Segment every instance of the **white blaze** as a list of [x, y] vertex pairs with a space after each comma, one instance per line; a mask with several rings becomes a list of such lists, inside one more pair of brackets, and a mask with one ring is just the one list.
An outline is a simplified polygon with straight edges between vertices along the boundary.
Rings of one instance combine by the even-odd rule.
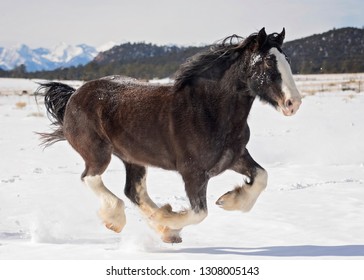
[[[278, 71], [280, 72], [282, 80], [282, 90], [284, 94], [285, 98], [285, 101], [290, 100], [293, 104], [294, 108], [294, 112], [296, 111], [301, 103], [301, 97], [299, 92], [294, 81], [290, 66], [284, 55], [276, 48], [271, 48], [269, 52], [270, 54], [276, 56]], [[284, 107], [287, 105], [285, 104], [281, 104], [279, 105]]]

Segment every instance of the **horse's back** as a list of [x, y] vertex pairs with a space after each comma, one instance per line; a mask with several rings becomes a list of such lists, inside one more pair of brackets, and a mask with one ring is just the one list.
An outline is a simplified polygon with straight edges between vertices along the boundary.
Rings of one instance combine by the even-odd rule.
[[170, 159], [172, 151], [169, 141], [169, 126], [172, 94], [171, 87], [151, 85], [131, 78], [119, 76], [110, 76], [91, 81], [86, 83], [78, 89], [68, 102], [65, 115], [64, 126], [66, 139], [74, 146], [78, 142], [83, 138], [97, 138], [93, 141], [104, 142], [113, 147], [113, 153], [124, 160], [140, 164], [148, 164], [160, 166], [169, 169], [174, 169], [174, 160]]
[[141, 82], [133, 78], [122, 76], [108, 76], [99, 79], [90, 81], [81, 86], [70, 99], [67, 105], [65, 118], [75, 114], [85, 114], [89, 116], [98, 117], [100, 121], [109, 121], [115, 118], [119, 118], [125, 115], [132, 116], [140, 116], [141, 112], [148, 112], [148, 120], [155, 115], [161, 113], [160, 110], [164, 104], [168, 104], [171, 96], [171, 91], [170, 87], [162, 86], [155, 86], [145, 82]]

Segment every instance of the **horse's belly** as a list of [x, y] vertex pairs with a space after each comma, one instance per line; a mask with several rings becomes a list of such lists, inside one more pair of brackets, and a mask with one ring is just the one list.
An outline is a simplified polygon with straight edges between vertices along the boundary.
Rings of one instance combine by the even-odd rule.
[[127, 162], [139, 165], [146, 166], [153, 166], [158, 167], [169, 170], [175, 170], [176, 168], [175, 159], [174, 155], [170, 153], [164, 145], [160, 145], [154, 144], [150, 141], [143, 142], [133, 141], [124, 138], [117, 141], [113, 141], [114, 150], [116, 155], [123, 160]]

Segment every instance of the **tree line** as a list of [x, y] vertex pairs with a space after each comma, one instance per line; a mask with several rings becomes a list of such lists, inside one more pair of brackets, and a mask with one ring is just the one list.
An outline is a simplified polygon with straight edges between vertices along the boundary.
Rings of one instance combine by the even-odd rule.
[[[108, 51], [101, 53], [92, 61], [84, 66], [75, 66], [67, 68], [62, 68], [51, 71], [28, 72], [23, 64], [10, 71], [0, 70], [0, 77], [53, 79], [66, 80], [90, 80], [105, 76], [119, 74], [145, 80], [156, 78], [172, 77], [179, 67], [187, 58], [208, 47], [193, 47], [159, 46], [151, 44], [139, 43], [127, 43], [115, 47]], [[293, 74], [343, 73], [347, 73], [364, 72], [364, 29], [352, 28], [333, 29], [327, 32], [288, 42], [283, 45], [284, 50], [291, 60], [291, 66]]]

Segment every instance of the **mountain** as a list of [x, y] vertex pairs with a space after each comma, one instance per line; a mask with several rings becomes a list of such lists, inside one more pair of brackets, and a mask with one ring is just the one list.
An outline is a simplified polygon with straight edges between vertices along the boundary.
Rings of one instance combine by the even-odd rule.
[[153, 44], [139, 43], [125, 43], [118, 46], [115, 46], [104, 52], [100, 52], [92, 61], [85, 65], [66, 67], [61, 68], [51, 71], [47, 71], [27, 72], [22, 69], [15, 69], [11, 71], [0, 71], [0, 76], [7, 77], [41, 78], [46, 79], [58, 79], [89, 80], [117, 73], [123, 75], [134, 77], [141, 79], [150, 79], [171, 76], [185, 60], [206, 47], [189, 47], [167, 46], [158, 46]]
[[[364, 72], [364, 29], [354, 28], [346, 28], [334, 29], [321, 34], [317, 34], [304, 38], [287, 42], [284, 44], [283, 48], [291, 60], [291, 65], [293, 73], [298, 74], [323, 73], [337, 73]], [[196, 53], [208, 47], [192, 47], [160, 46], [142, 43], [127, 43], [114, 47], [107, 51], [98, 54], [93, 61], [83, 67], [83, 69], [78, 69], [78, 75], [87, 79], [91, 79], [103, 76], [117, 73], [138, 78], [147, 79], [151, 79], [157, 77], [161, 78], [171, 76], [186, 59]]]
[[182, 52], [187, 49], [186, 47], [168, 46], [158, 46], [153, 44], [139, 43], [126, 43], [114, 47], [107, 51], [99, 53], [94, 59], [94, 63], [95, 62], [100, 65], [104, 65], [116, 62], [129, 63], [129, 62], [145, 60], [152, 58], [168, 56], [175, 55]]
[[291, 60], [291, 65], [293, 73], [307, 74], [324, 73], [337, 73], [360, 72], [364, 72], [364, 29], [354, 28], [347, 27], [349, 28], [334, 29], [321, 34], [317, 34], [304, 38], [285, 43], [283, 47], [285, 51]]
[[[148, 43], [126, 43], [114, 47], [107, 51], [99, 53], [90, 64], [86, 65], [85, 69], [91, 76], [86, 78], [94, 78], [115, 73], [121, 73], [125, 75], [142, 79], [148, 79], [166, 77], [171, 76], [185, 60], [206, 47], [180, 47], [172, 45], [166, 46], [160, 46]], [[92, 67], [92, 73], [89, 71]]]
[[[62, 44], [51, 51], [46, 49], [31, 50], [23, 45], [17, 48], [22, 50], [23, 57], [16, 51], [11, 52], [0, 48], [0, 68], [11, 69], [7, 64], [2, 64], [5, 60], [3, 53], [7, 52], [7, 58], [11, 61], [18, 61], [16, 65], [25, 64], [27, 73], [22, 68], [11, 71], [0, 71], [0, 76], [35, 78], [58, 79], [73, 79], [88, 80], [108, 75], [119, 74], [142, 79], [148, 79], [170, 77], [187, 58], [209, 46], [198, 47], [158, 46], [154, 44], [138, 43], [125, 43], [115, 46], [111, 43], [99, 49], [100, 54], [91, 47], [84, 45], [73, 47]], [[364, 72], [364, 29], [349, 28], [334, 29], [327, 32], [284, 43], [283, 48], [291, 60], [292, 73], [299, 74], [322, 73], [339, 73]], [[43, 71], [28, 73], [36, 69], [53, 69], [57, 67], [63, 67], [52, 71]], [[21, 62], [24, 57], [29, 57], [28, 64]]]
[[[32, 49], [24, 44], [9, 48], [0, 48], [0, 67], [4, 70], [11, 70], [22, 65], [26, 66], [26, 71], [30, 72], [41, 71], [49, 71], [55, 69], [88, 64], [98, 54], [98, 50], [94, 47], [83, 44], [74, 46], [61, 43], [51, 49], [43, 48]], [[111, 44], [102, 47], [103, 50], [107, 50], [107, 47], [111, 47]]]

